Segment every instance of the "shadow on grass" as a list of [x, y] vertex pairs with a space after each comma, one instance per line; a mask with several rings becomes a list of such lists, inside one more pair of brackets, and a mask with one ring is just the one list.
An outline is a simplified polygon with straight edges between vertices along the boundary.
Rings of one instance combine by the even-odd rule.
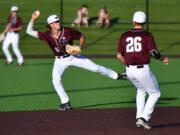
[[93, 23], [96, 24], [97, 19], [98, 21], [98, 16], [93, 16], [95, 17], [91, 17], [89, 20], [89, 25], [92, 25]]
[[[105, 87], [88, 88], [77, 89], [73, 89], [67, 90], [66, 89], [67, 93], [83, 92], [92, 91], [98, 91], [111, 90], [115, 89], [113, 90], [123, 90], [127, 88], [133, 88], [135, 89], [133, 85], [123, 85], [121, 86]], [[17, 94], [1, 95], [0, 94], [0, 98], [8, 98], [15, 97], [28, 96], [43, 95], [52, 94], [56, 94], [56, 92], [54, 91], [48, 91], [46, 92], [41, 92], [29, 93]], [[167, 101], [176, 100], [179, 98], [173, 97], [161, 97], [159, 101]], [[180, 84], [180, 82], [178, 81], [174, 81], [176, 82], [166, 82], [158, 83], [161, 85], [169, 85]]]
[[169, 104], [170, 101], [174, 101], [179, 99], [176, 97], [160, 97], [157, 103], [158, 105], [162, 105]]
[[[53, 63], [52, 62], [48, 62], [46, 63], [38, 63], [26, 64], [23, 66], [40, 66], [43, 65], [41, 66], [48, 65], [53, 65]], [[53, 61], [53, 60], [52, 59], [52, 61]]]
[[91, 107], [97, 107], [107, 105], [112, 105], [125, 104], [135, 104], [136, 102], [136, 100], [131, 100], [131, 101], [117, 102], [108, 103], [100, 104], [86, 105], [86, 106], [72, 107], [75, 109], [85, 109]]
[[116, 17], [111, 19], [110, 20], [110, 27], [112, 27], [116, 24], [117, 24], [120, 17]]
[[[104, 90], [110, 90], [119, 88], [123, 88], [134, 87], [131, 85], [123, 85], [125, 86], [121, 86], [107, 87], [103, 87], [95, 88], [83, 89], [79, 89], [67, 90], [67, 93], [83, 92], [91, 91]], [[24, 96], [29, 96], [40, 95], [55, 94], [57, 93], [55, 91], [49, 92], [51, 91], [47, 92], [43, 92], [29, 93], [20, 94], [6, 95], [0, 95], [0, 98], [17, 97]]]
[[[72, 107], [75, 109], [84, 109], [94, 107], [98, 107], [107, 105], [111, 105], [126, 104], [136, 104], [136, 99], [133, 99], [129, 101], [114, 102], [110, 103], [96, 104], [89, 105], [76, 107]], [[167, 103], [162, 103], [165, 101], [171, 101], [176, 100], [179, 98], [171, 97], [163, 97], [161, 98], [160, 98], [157, 104], [169, 104]]]

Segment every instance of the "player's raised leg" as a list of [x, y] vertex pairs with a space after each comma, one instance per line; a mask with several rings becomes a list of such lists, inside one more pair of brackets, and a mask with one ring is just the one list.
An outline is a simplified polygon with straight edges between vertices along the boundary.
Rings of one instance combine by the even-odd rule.
[[74, 58], [72, 62], [72, 65], [75, 66], [86, 69], [91, 71], [101, 73], [99, 74], [105, 75], [113, 79], [117, 79], [118, 77], [118, 73], [117, 73], [114, 71], [108, 68], [106, 68], [97, 64], [93, 62], [89, 59], [82, 55], [78, 55], [80, 56], [73, 56]]

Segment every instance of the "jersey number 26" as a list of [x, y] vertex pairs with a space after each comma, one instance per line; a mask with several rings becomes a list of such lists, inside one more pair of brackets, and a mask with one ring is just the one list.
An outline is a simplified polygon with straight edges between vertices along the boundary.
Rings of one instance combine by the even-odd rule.
[[142, 50], [142, 46], [141, 42], [142, 38], [140, 37], [128, 37], [127, 36], [126, 41], [128, 44], [126, 46], [126, 51], [127, 53], [134, 52], [140, 52]]

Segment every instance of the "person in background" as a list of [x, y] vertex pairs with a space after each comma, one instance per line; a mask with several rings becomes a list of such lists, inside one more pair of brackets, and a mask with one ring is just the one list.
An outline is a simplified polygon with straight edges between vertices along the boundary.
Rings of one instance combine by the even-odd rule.
[[21, 19], [18, 15], [18, 11], [19, 11], [17, 6], [12, 6], [11, 9], [11, 14], [8, 18], [8, 22], [6, 27], [4, 31], [2, 32], [7, 35], [6, 36], [3, 43], [2, 48], [3, 51], [6, 57], [7, 61], [5, 65], [8, 65], [13, 63], [13, 58], [9, 50], [10, 43], [11, 45], [12, 43], [12, 48], [17, 58], [17, 64], [18, 66], [22, 66], [24, 64], [24, 60], [22, 55], [19, 49], [19, 33], [23, 28], [23, 24]]
[[99, 11], [98, 14], [98, 18], [97, 25], [101, 26], [99, 27], [104, 27], [105, 24], [108, 29], [110, 25], [109, 13], [108, 15], [107, 8], [104, 6], [102, 6]]
[[86, 5], [82, 5], [80, 9], [77, 11], [77, 15], [76, 19], [75, 19], [73, 24], [71, 25], [74, 26], [74, 24], [77, 24], [80, 29], [81, 25], [81, 24], [85, 24], [86, 28], [90, 27], [89, 26], [89, 24], [88, 19], [89, 21], [88, 14], [88, 6]]

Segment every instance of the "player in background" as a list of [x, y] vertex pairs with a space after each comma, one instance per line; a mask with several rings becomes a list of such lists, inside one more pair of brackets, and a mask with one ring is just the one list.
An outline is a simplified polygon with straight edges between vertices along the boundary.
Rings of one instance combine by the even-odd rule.
[[[128, 78], [134, 85], [137, 88], [136, 103], [137, 110], [136, 115], [136, 125], [139, 127], [143, 127], [146, 129], [151, 129], [149, 122], [150, 117], [151, 119], [151, 115], [160, 96], [160, 90], [158, 84], [158, 83], [150, 68], [149, 69], [150, 57], [152, 57], [161, 61], [166, 65], [168, 65], [168, 58], [161, 55], [157, 48], [152, 34], [143, 30], [143, 25], [145, 24], [146, 20], [146, 16], [144, 12], [141, 11], [135, 12], [133, 18], [133, 22], [134, 28], [121, 35], [118, 47], [117, 57], [120, 61], [121, 62], [126, 65], [126, 73], [128, 77]], [[146, 94], [150, 95], [149, 96], [146, 102]]]
[[101, 73], [99, 74], [105, 75], [113, 79], [123, 79], [127, 77], [125, 76], [117, 73], [113, 71], [112, 70], [96, 64], [87, 58], [82, 55], [77, 55], [79, 56], [73, 55], [69, 55], [65, 50], [65, 46], [68, 44], [72, 44], [74, 39], [75, 40], [79, 40], [80, 42], [80, 47], [82, 48], [85, 41], [85, 36], [81, 33], [71, 28], [61, 27], [60, 18], [56, 15], [52, 15], [47, 18], [47, 25], [50, 29], [50, 31], [42, 32], [37, 31], [33, 30], [34, 23], [35, 21], [39, 16], [34, 12], [30, 21], [28, 25], [27, 30], [26, 32], [30, 35], [36, 38], [38, 38], [47, 42], [53, 52], [55, 56], [55, 60], [53, 69], [52, 74], [52, 79], [54, 87], [61, 100], [61, 105], [59, 109], [60, 110], [67, 110], [71, 109], [69, 98], [63, 87], [61, 82], [62, 76], [65, 70], [70, 66], [74, 66], [86, 69], [91, 71]]
[[17, 64], [18, 66], [22, 66], [24, 64], [24, 60], [22, 55], [19, 49], [19, 30], [20, 32], [23, 28], [23, 24], [21, 19], [18, 15], [18, 7], [16, 6], [12, 6], [11, 9], [11, 14], [8, 18], [8, 22], [6, 27], [4, 31], [2, 32], [7, 35], [6, 36], [3, 42], [2, 49], [6, 57], [7, 61], [5, 65], [8, 65], [13, 63], [13, 58], [9, 50], [10, 43], [11, 45], [12, 43], [12, 48], [17, 58]]

